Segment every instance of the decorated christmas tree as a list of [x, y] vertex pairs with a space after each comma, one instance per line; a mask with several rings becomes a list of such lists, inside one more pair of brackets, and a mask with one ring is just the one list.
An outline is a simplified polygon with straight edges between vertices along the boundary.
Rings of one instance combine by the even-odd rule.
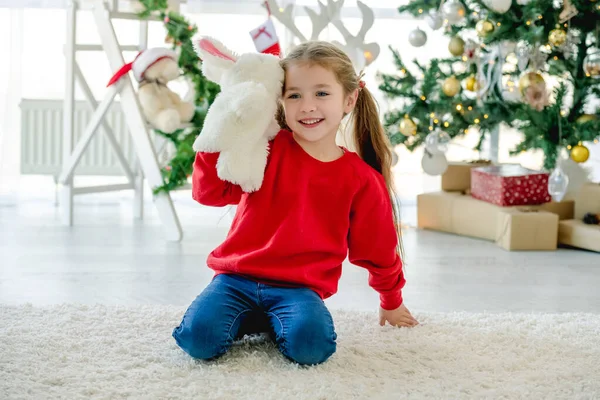
[[[385, 126], [393, 144], [403, 144], [410, 150], [425, 146], [424, 165], [429, 158], [432, 171], [446, 162], [444, 153], [450, 140], [476, 130], [481, 134], [476, 149], [480, 150], [485, 139], [503, 123], [520, 131], [524, 137], [511, 154], [540, 148], [544, 156], [544, 169], [554, 169], [561, 150], [566, 149], [575, 162], [584, 162], [590, 157], [586, 142], [597, 141], [600, 134], [600, 107], [593, 101], [600, 96], [600, 4], [592, 0], [566, 0], [561, 4], [548, 0], [485, 0], [414, 0], [399, 8], [399, 12], [426, 19], [431, 30], [443, 29], [449, 40], [448, 48], [441, 51], [441, 57], [431, 59], [427, 65], [414, 61], [418, 73], [411, 72], [397, 50], [392, 50], [398, 70], [397, 74], [382, 74], [380, 88], [387, 96], [401, 100], [398, 108], [390, 110], [385, 116]], [[416, 47], [424, 46], [428, 33], [418, 28], [410, 33], [409, 42]]]

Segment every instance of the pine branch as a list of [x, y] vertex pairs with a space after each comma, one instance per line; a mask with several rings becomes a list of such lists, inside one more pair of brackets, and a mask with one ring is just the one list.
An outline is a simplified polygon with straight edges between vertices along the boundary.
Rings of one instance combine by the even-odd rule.
[[144, 8], [138, 15], [142, 18], [147, 18], [153, 15], [158, 15], [163, 21], [167, 34], [167, 38], [171, 39], [173, 48], [179, 48], [179, 66], [184, 76], [191, 81], [194, 88], [196, 111], [191, 121], [192, 127], [175, 131], [169, 135], [156, 129], [155, 132], [171, 141], [175, 147], [176, 153], [166, 166], [161, 169], [161, 173], [163, 180], [163, 185], [152, 189], [154, 194], [175, 190], [185, 185], [193, 170], [193, 165], [195, 157], [195, 153], [192, 146], [195, 139], [201, 131], [207, 110], [219, 91], [219, 86], [205, 79], [198, 65], [198, 57], [193, 47], [192, 38], [197, 34], [197, 27], [189, 22], [183, 15], [173, 12], [167, 12], [168, 0], [139, 0]]

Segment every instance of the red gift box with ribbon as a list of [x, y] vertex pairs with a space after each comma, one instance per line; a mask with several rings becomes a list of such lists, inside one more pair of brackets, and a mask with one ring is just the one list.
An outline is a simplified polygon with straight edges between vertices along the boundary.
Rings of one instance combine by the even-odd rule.
[[471, 193], [474, 198], [501, 206], [531, 205], [547, 203], [551, 201], [551, 197], [548, 191], [548, 173], [528, 169], [516, 164], [507, 164], [473, 168], [471, 171]]

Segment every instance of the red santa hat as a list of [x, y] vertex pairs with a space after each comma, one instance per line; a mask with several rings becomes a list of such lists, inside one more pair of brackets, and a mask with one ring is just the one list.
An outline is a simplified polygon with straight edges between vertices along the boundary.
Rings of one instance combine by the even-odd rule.
[[110, 86], [116, 82], [130, 71], [132, 71], [135, 78], [140, 83], [144, 78], [144, 74], [147, 69], [159, 61], [166, 58], [170, 58], [177, 61], [178, 57], [177, 53], [175, 51], [165, 48], [152, 48], [141, 51], [136, 57], [133, 62], [126, 64], [117, 71], [112, 77], [107, 85]]

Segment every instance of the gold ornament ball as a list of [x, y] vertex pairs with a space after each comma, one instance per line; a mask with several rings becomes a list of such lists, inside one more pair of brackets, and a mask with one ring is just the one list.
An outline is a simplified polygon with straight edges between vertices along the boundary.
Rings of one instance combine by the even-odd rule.
[[549, 35], [548, 40], [550, 44], [556, 47], [560, 46], [566, 42], [567, 34], [563, 29], [557, 28], [550, 31]]
[[582, 163], [588, 160], [590, 154], [589, 149], [581, 144], [577, 144], [579, 145], [574, 146], [571, 151], [571, 159], [576, 162], [578, 163]]
[[449, 97], [453, 97], [454, 96], [459, 92], [460, 88], [460, 83], [456, 77], [452, 76], [450, 77], [449, 77], [443, 82], [442, 86], [442, 90], [445, 95]]
[[476, 27], [477, 34], [481, 37], [484, 38], [494, 31], [494, 24], [490, 21], [488, 19], [484, 19], [477, 22]]
[[479, 85], [478, 84], [476, 77], [474, 75], [470, 75], [465, 81], [465, 86], [466, 90], [473, 92], [478, 90]]
[[543, 77], [539, 73], [535, 72], [528, 72], [521, 77], [519, 81], [519, 89], [521, 94], [524, 95], [526, 90], [532, 85], [545, 84]]
[[449, 52], [453, 55], [455, 56], [459, 56], [463, 54], [464, 52], [464, 48], [465, 44], [464, 40], [460, 37], [459, 36], [455, 36], [450, 39], [450, 41], [448, 47]]
[[578, 124], [582, 124], [587, 122], [596, 120], [599, 118], [594, 114], [584, 114], [582, 115], [576, 119], [576, 123]]
[[410, 119], [408, 115], [405, 115], [402, 121], [401, 121], [399, 125], [399, 132], [405, 136], [412, 136], [416, 134], [417, 132], [417, 127], [415, 123]]

